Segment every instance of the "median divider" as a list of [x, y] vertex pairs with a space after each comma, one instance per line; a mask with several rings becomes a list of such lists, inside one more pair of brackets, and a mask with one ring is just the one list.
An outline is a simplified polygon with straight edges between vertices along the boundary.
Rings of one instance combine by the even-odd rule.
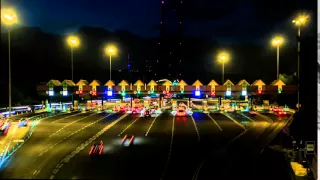
[[[32, 119], [32, 123], [28, 126], [29, 130], [28, 130], [23, 138], [18, 140], [13, 140], [12, 143], [16, 143], [8, 147], [4, 147], [4, 149], [8, 149], [8, 150], [0, 154], [0, 168], [1, 168], [4, 162], [8, 159], [24, 144], [31, 136], [37, 124], [42, 120], [46, 118], [54, 116], [59, 114], [42, 114], [29, 118]], [[9, 144], [11, 144], [10, 142]]]

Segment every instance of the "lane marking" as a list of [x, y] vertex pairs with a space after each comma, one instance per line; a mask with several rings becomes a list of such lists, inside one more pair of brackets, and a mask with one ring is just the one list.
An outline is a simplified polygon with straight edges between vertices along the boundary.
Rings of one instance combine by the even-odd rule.
[[200, 140], [200, 135], [196, 124], [195, 120], [191, 114], [191, 118], [196, 131], [199, 142]]
[[[208, 160], [208, 158], [204, 160], [203, 160], [199, 166], [197, 168], [192, 179], [193, 180], [197, 180], [201, 170], [203, 166]], [[227, 146], [231, 143], [235, 141], [235, 140], [239, 138], [247, 132], [253, 128], [251, 128], [249, 129], [247, 131], [247, 129], [243, 131], [243, 132], [239, 134], [227, 143], [227, 145], [225, 145], [219, 149], [215, 151], [215, 152], [219, 151]]]
[[53, 174], [57, 174], [59, 170], [57, 167], [53, 172]]
[[213, 117], [209, 115], [211, 114], [207, 114], [207, 115], [218, 128], [222, 131], [224, 131], [222, 129], [216, 121], [216, 120], [212, 118]]
[[172, 124], [172, 129], [171, 140], [170, 144], [169, 151], [166, 164], [161, 177], [160, 180], [163, 180], [164, 176], [169, 165], [172, 152], [173, 141], [174, 137], [175, 122], [175, 118], [173, 115]]
[[55, 135], [64, 129], [73, 124], [82, 120], [91, 116], [99, 114], [100, 113], [92, 113], [94, 114], [90, 114], [82, 118], [78, 119], [76, 119], [76, 120], [69, 123], [55, 132], [49, 136], [49, 138]]
[[150, 131], [153, 126], [153, 125], [156, 120], [158, 116], [156, 117], [155, 117], [150, 126], [145, 134], [145, 136], [148, 136], [149, 131]]
[[58, 168], [57, 168], [53, 171], [51, 177], [50, 175], [50, 179], [53, 179], [55, 174], [55, 170], [58, 169], [58, 172], [64, 164], [64, 163], [68, 163], [72, 157], [74, 157], [76, 155], [86, 147], [98, 138], [104, 133], [115, 125], [127, 116], [128, 116], [128, 114], [124, 114], [116, 120], [115, 120], [111, 123], [107, 125], [101, 130], [96, 134], [90, 138], [91, 139], [84, 141], [86, 142], [74, 150], [68, 155], [63, 159], [61, 160], [59, 164], [63, 165], [62, 166]]
[[128, 129], [139, 119], [141, 118], [139, 117], [137, 118], [131, 123], [119, 134], [117, 135], [120, 136]]
[[253, 122], [256, 122], [249, 117], [241, 112], [240, 115], [241, 115], [247, 119]]
[[81, 128], [65, 137], [58, 142], [54, 144], [47, 148], [43, 152], [38, 155], [39, 156], [41, 156], [50, 150], [54, 147], [62, 142], [67, 139], [81, 131], [98, 122], [106, 118], [112, 114], [108, 114], [108, 115], [96, 120], [89, 124]]
[[67, 118], [79, 115], [81, 115], [81, 113], [77, 113], [64, 117], [63, 118], [52, 121], [51, 123], [55, 123], [62, 120], [67, 119]]
[[222, 114], [229, 118], [231, 120], [236, 124], [245, 130], [246, 130], [246, 128], [236, 120], [232, 117], [226, 113], [220, 113]]
[[270, 123], [273, 123], [273, 120], [270, 118], [258, 112], [254, 112], [259, 116], [262, 117], [262, 118]]

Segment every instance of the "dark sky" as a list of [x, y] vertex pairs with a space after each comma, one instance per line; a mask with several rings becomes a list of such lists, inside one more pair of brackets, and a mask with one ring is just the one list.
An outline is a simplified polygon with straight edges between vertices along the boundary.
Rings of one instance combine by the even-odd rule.
[[[296, 32], [291, 23], [293, 16], [300, 11], [305, 11], [316, 14], [309, 11], [316, 6], [316, 2], [303, 0], [284, 1], [278, 0], [240, 0], [227, 0], [223, 1], [207, 0], [185, 0], [186, 8], [186, 14], [184, 23], [186, 35], [199, 36], [214, 40], [224, 44], [255, 43], [265, 43], [270, 40], [271, 36], [276, 33], [283, 33], [288, 36]], [[142, 37], [154, 37], [159, 35], [157, 28], [159, 25], [161, 14], [161, 0], [2, 0], [2, 8], [5, 5], [11, 5], [16, 8], [22, 20], [22, 25], [41, 27], [43, 31], [63, 34], [72, 32], [81, 26], [90, 26], [103, 27], [110, 30], [121, 29], [128, 30]]]

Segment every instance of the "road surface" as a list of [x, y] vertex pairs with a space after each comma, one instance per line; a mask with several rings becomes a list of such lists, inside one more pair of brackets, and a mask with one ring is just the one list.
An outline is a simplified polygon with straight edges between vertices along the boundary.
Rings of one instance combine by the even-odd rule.
[[[241, 167], [241, 162], [250, 160], [258, 154], [271, 137], [284, 123], [285, 119], [279, 122], [278, 117], [271, 115], [265, 115], [276, 122], [271, 124], [264, 118], [247, 114], [241, 114], [237, 115], [230, 113], [225, 114], [217, 113], [206, 114], [202, 113], [195, 113], [191, 116], [183, 117], [174, 117], [167, 111], [156, 117], [143, 117], [133, 114], [112, 114], [91, 112], [81, 113], [76, 112], [45, 119], [38, 124], [32, 136], [5, 165], [1, 173], [1, 178], [80, 179], [78, 178], [104, 179], [222, 179], [230, 171], [236, 174], [241, 174], [246, 167]], [[103, 156], [91, 157], [88, 153], [93, 143], [102, 141], [104, 145]], [[125, 135], [129, 136], [136, 135], [132, 146], [121, 145], [121, 140]], [[250, 158], [246, 158], [249, 151], [253, 153]], [[244, 125], [240, 123], [244, 121], [248, 123]]]

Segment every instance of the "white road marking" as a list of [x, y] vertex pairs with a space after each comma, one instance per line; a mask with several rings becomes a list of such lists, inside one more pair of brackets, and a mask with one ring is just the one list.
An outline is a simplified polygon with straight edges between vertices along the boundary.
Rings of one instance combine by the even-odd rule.
[[222, 131], [222, 129], [216, 121], [216, 120], [212, 118], [213, 117], [209, 115], [211, 114], [207, 114], [207, 115], [218, 128]]
[[253, 122], [256, 122], [253, 120], [249, 117], [242, 113], [240, 113], [242, 116], [248, 119]]
[[270, 123], [273, 123], [273, 120], [270, 118], [258, 112], [255, 112], [256, 114], [264, 119]]
[[71, 125], [84, 119], [94, 115], [95, 115], [99, 114], [97, 113], [98, 114], [95, 113], [91, 114], [79, 119], [76, 119], [76, 120], [69, 123], [55, 132], [49, 136], [49, 138], [55, 135], [67, 127]]
[[224, 115], [234, 122], [236, 124], [245, 130], [246, 130], [246, 128], [236, 120], [226, 113], [222, 114]]
[[191, 114], [191, 118], [196, 131], [199, 142], [200, 140], [200, 135], [195, 121], [192, 115]]
[[53, 174], [57, 174], [59, 170], [58, 168], [54, 170], [53, 173]]
[[174, 132], [175, 126], [174, 127], [175, 123], [175, 117], [173, 117], [172, 122], [172, 129], [171, 140], [170, 144], [169, 151], [166, 164], [164, 169], [163, 172], [162, 176], [160, 180], [162, 180], [165, 174], [167, 169], [170, 162], [170, 161], [172, 150], [174, 136]]
[[62, 120], [67, 119], [67, 118], [79, 115], [81, 115], [81, 113], [75, 113], [75, 114], [64, 117], [63, 118], [52, 121], [51, 123], [55, 123]]
[[[197, 180], [201, 169], [202, 167], [208, 159], [207, 159], [203, 161], [202, 162], [199, 166], [198, 166], [192, 179], [193, 180]], [[231, 143], [233, 142], [240, 137], [250, 130], [250, 129], [246, 130], [245, 130], [241, 133], [228, 142], [227, 146]], [[221, 149], [225, 148], [223, 147], [221, 148], [219, 149]]]
[[137, 118], [125, 128], [122, 132], [117, 135], [120, 136], [128, 129], [141, 117], [139, 117]]
[[155, 117], [150, 126], [145, 134], [145, 136], [148, 136], [148, 134], [152, 127], [158, 116], [156, 117]]
[[97, 120], [96, 120], [89, 124], [81, 128], [67, 136], [58, 142], [53, 145], [52, 145], [44, 150], [43, 152], [38, 155], [38, 156], [42, 156], [44, 154], [48, 151], [52, 149], [54, 147], [70, 137], [74, 135], [82, 130], [86, 129], [87, 127], [91, 126], [96, 123], [106, 118], [112, 114], [108, 114], [108, 115], [101, 118]]
[[[100, 131], [89, 139], [90, 140], [85, 141], [85, 142], [79, 149], [79, 147], [73, 151], [63, 159], [61, 160], [59, 164], [63, 165], [64, 163], [68, 163], [72, 157], [73, 157], [77, 154], [87, 146], [97, 139], [99, 137], [104, 133], [115, 125], [120, 121], [125, 118], [129, 114], [124, 114], [116, 120], [106, 126]], [[50, 177], [50, 179], [52, 179], [54, 178], [55, 170], [57, 169], [55, 169]], [[59, 170], [62, 166], [58, 168], [57, 168], [59, 172]]]

